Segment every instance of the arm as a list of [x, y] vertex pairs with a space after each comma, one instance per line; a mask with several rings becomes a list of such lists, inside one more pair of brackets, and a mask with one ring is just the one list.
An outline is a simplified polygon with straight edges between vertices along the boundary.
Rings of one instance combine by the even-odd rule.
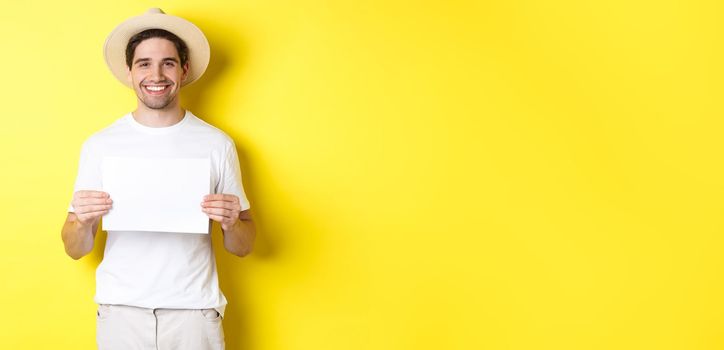
[[74, 212], [69, 212], [61, 232], [62, 239], [64, 243], [66, 253], [72, 258], [76, 260], [88, 254], [93, 248], [95, 235], [98, 225], [98, 220], [90, 224], [85, 224], [79, 221], [77, 216]]
[[251, 218], [250, 211], [248, 209], [239, 213], [239, 220], [237, 220], [229, 227], [225, 229], [222, 226], [222, 231], [224, 235], [224, 245], [227, 251], [240, 257], [243, 257], [251, 253], [255, 239], [256, 233], [255, 225]]
[[112, 201], [107, 193], [99, 191], [77, 191], [74, 195], [72, 205], [75, 212], [69, 212], [61, 231], [61, 237], [64, 243], [66, 253], [72, 258], [77, 260], [91, 252], [93, 248], [95, 235], [101, 216], [106, 214], [110, 210]]
[[242, 258], [251, 253], [256, 234], [255, 226], [252, 220], [249, 209], [242, 211], [240, 206], [239, 199], [236, 195], [226, 194], [213, 194], [204, 197], [204, 201], [202, 204], [203, 210], [211, 219], [220, 223], [224, 236], [224, 245], [227, 251]]

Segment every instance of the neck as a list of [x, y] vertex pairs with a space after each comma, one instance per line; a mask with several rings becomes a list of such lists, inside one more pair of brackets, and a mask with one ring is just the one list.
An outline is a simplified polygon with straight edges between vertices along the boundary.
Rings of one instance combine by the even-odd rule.
[[161, 109], [153, 109], [149, 108], [139, 101], [137, 108], [132, 114], [133, 118], [139, 123], [145, 126], [152, 127], [167, 127], [176, 124], [182, 120], [186, 111], [180, 107], [178, 103], [173, 103], [165, 108]]

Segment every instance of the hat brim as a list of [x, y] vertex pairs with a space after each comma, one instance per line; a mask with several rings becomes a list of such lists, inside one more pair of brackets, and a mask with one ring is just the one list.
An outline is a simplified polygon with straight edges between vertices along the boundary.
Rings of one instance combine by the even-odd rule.
[[208, 41], [202, 31], [192, 23], [180, 17], [164, 14], [145, 14], [130, 18], [119, 25], [109, 34], [104, 45], [104, 57], [107, 65], [115, 77], [126, 86], [131, 87], [130, 83], [127, 79], [127, 68], [125, 58], [125, 52], [128, 42], [133, 35], [148, 29], [162, 29], [173, 33], [185, 42], [189, 50], [189, 69], [187, 77], [180, 85], [184, 86], [190, 84], [202, 76], [208, 65], [210, 57], [210, 50]]

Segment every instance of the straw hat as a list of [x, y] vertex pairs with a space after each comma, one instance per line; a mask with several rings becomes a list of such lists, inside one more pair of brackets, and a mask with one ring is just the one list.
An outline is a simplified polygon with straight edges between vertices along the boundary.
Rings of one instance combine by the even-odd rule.
[[189, 50], [189, 70], [187, 78], [182, 82], [181, 86], [187, 85], [199, 78], [205, 71], [208, 65], [210, 57], [209, 43], [201, 30], [191, 22], [179, 17], [165, 14], [160, 8], [151, 8], [143, 15], [132, 17], [117, 26], [108, 36], [104, 45], [104, 57], [107, 65], [115, 77], [125, 85], [130, 87], [127, 77], [127, 71], [125, 59], [125, 52], [129, 39], [134, 35], [148, 29], [162, 29], [173, 33], [185, 42]]

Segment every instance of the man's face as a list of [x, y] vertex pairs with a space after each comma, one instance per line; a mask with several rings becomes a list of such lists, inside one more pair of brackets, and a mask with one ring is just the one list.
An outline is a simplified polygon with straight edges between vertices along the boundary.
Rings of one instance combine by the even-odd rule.
[[128, 78], [139, 100], [150, 109], [163, 109], [176, 100], [182, 81], [186, 78], [188, 70], [188, 63], [182, 67], [175, 45], [171, 41], [161, 38], [150, 38], [142, 42], [136, 47], [131, 67], [128, 71]]

